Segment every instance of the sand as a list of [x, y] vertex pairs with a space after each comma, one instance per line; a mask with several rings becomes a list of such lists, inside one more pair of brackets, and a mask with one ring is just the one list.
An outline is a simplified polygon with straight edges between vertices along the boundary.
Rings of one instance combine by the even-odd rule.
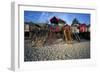
[[85, 40], [87, 41], [76, 42], [78, 41], [73, 41], [73, 44], [66, 44], [66, 42], [63, 42], [63, 41], [59, 39], [60, 40], [54, 41], [56, 42], [51, 45], [46, 45], [43, 47], [32, 47], [29, 41], [28, 40], [25, 44], [24, 57], [24, 61], [40, 61], [55, 60], [62, 60], [77, 59], [86, 59], [90, 58], [90, 41]]

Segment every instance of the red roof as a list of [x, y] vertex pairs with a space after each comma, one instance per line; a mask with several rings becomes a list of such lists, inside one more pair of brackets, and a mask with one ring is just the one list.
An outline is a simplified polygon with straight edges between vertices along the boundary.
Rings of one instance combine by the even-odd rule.
[[54, 17], [50, 19], [50, 22], [56, 21], [57, 23], [59, 20], [59, 18], [58, 18], [54, 16]]

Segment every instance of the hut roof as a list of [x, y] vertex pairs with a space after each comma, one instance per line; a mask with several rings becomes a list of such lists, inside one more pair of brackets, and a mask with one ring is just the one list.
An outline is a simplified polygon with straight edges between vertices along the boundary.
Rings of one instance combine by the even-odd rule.
[[84, 23], [79, 26], [86, 26], [86, 24]]
[[61, 23], [65, 23], [63, 24], [67, 23], [65, 21], [54, 16], [54, 17], [50, 19], [50, 22], [53, 23], [58, 23], [56, 24]]
[[59, 18], [58, 20], [58, 18], [54, 16], [54, 17], [50, 19], [50, 22], [53, 23], [58, 23]]
[[59, 23], [64, 23], [65, 24], [67, 22], [63, 21], [65, 20], [59, 19]]

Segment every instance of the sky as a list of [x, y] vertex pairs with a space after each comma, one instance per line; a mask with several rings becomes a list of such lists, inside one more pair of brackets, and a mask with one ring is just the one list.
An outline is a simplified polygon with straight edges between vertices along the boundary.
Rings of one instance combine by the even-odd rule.
[[56, 12], [50, 12], [36, 11], [24, 11], [24, 22], [28, 22], [41, 23], [46, 23], [46, 22], [50, 23], [50, 19], [55, 16], [58, 18], [59, 18], [63, 20], [68, 24], [71, 25], [74, 18], [77, 18], [80, 23], [86, 23], [87, 25], [90, 24], [90, 14], [76, 13], [70, 13]]

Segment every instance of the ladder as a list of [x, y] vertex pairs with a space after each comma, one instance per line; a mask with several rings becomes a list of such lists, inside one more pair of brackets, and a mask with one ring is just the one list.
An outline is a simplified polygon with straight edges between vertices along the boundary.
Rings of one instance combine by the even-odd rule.
[[74, 36], [76, 40], [80, 42], [80, 38], [78, 34], [79, 33], [73, 33], [73, 37]]

